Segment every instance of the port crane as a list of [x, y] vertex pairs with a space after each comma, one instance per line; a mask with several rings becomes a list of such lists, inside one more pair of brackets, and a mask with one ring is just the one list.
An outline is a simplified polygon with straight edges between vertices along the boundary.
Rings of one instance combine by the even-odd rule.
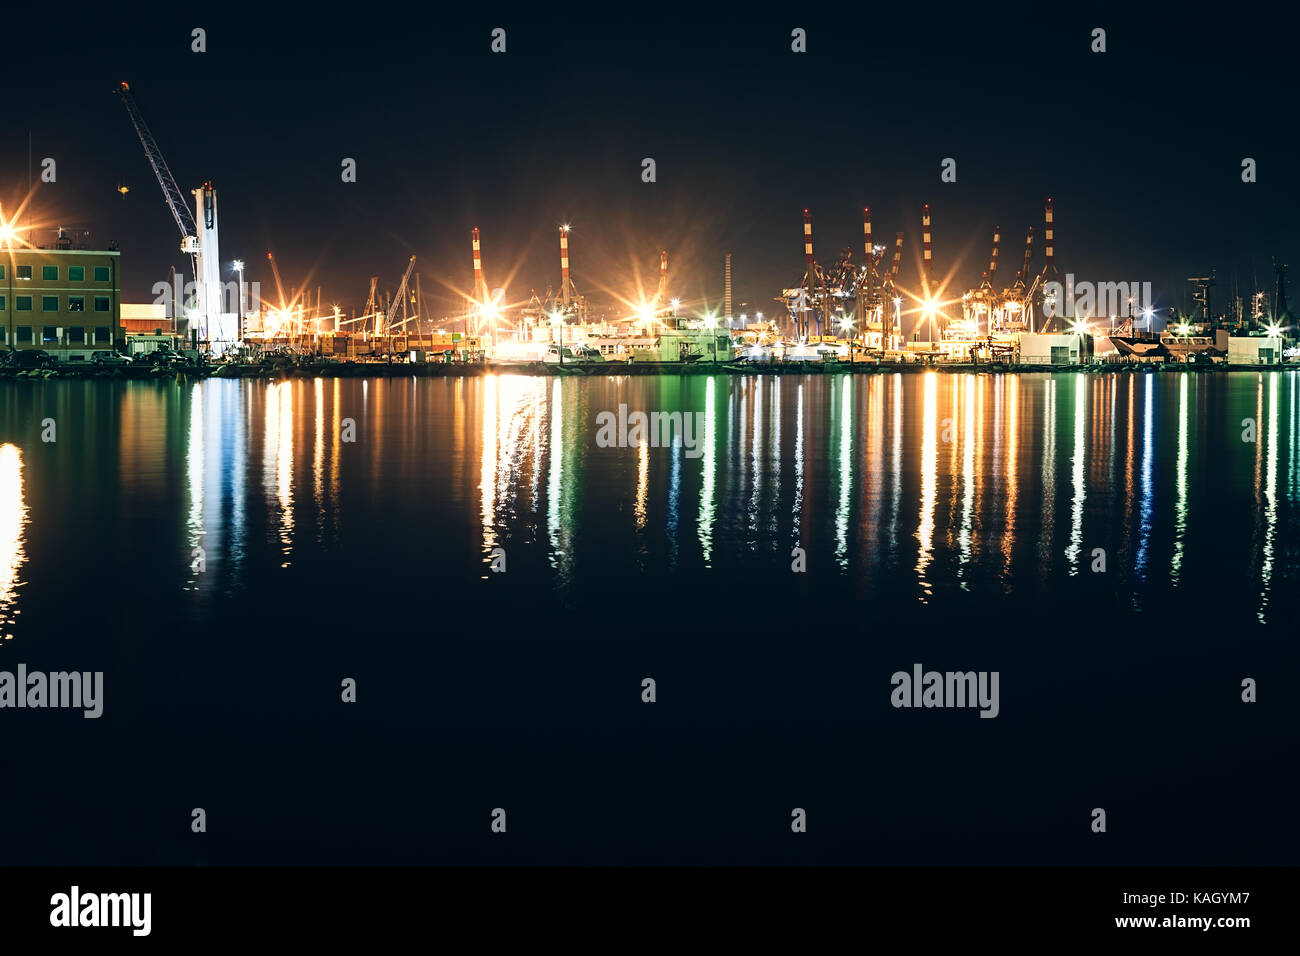
[[[392, 300], [396, 307], [390, 308], [390, 312], [384, 316], [384, 334], [391, 334], [394, 328], [403, 328], [416, 317], [408, 306], [407, 299], [407, 292], [409, 281], [415, 267], [416, 257], [411, 255], [397, 291]], [[399, 322], [395, 322], [394, 317], [399, 309], [403, 319]]]
[[[197, 293], [195, 297], [197, 326], [194, 330], [197, 339], [207, 343], [213, 325], [221, 326], [223, 317], [215, 190], [209, 181], [193, 192], [196, 213], [202, 218], [201, 226], [197, 221], [175, 180], [158, 145], [143, 117], [127, 82], [122, 81], [116, 90], [130, 118], [161, 188], [166, 202], [181, 234], [180, 250], [190, 257]], [[223, 340], [229, 337], [230, 328], [220, 328], [217, 338]]]
[[198, 230], [193, 216], [168, 166], [164, 157], [142, 115], [127, 82], [121, 81], [116, 91], [127, 112], [161, 188], [166, 202], [181, 234], [180, 251], [190, 256], [192, 273], [198, 279]]

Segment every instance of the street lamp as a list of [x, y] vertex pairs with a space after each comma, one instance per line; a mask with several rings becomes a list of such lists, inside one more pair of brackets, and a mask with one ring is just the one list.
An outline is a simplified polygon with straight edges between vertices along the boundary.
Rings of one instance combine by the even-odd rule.
[[243, 337], [244, 307], [243, 278], [245, 265], [243, 259], [237, 259], [233, 261], [232, 265], [238, 276], [237, 308], [238, 312], [237, 319], [237, 339], [242, 341]]
[[550, 319], [553, 325], [558, 328], [559, 338], [559, 344], [557, 350], [559, 364], [563, 365], [563, 316], [560, 312], [556, 311], [550, 314]]

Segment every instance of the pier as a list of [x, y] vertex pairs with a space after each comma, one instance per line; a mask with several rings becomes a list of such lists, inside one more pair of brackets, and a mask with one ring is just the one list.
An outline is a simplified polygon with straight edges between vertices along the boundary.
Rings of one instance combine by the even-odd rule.
[[106, 369], [80, 364], [44, 369], [0, 368], [0, 381], [88, 380], [185, 381], [210, 378], [278, 380], [317, 378], [389, 378], [476, 377], [491, 375], [514, 375], [579, 377], [755, 375], [843, 375], [916, 374], [928, 372], [996, 374], [1029, 373], [1144, 374], [1223, 374], [1230, 371], [1245, 372], [1284, 371], [1296, 367], [1278, 364], [1233, 366], [1189, 363], [1107, 363], [1052, 365], [1021, 363], [896, 363], [746, 362], [678, 364], [640, 363], [597, 363], [560, 366], [548, 363], [391, 363], [329, 362], [296, 364], [202, 364], [171, 368], [128, 366]]

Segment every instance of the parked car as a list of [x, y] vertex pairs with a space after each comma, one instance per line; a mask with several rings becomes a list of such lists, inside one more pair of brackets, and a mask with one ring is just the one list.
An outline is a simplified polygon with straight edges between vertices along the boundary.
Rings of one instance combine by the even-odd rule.
[[93, 352], [91, 356], [91, 362], [96, 365], [103, 366], [121, 366], [131, 364], [131, 359], [115, 351], [102, 350]]
[[54, 364], [54, 357], [44, 350], [38, 349], [11, 349], [4, 354], [3, 362], [6, 366], [25, 369], [36, 368], [51, 368]]
[[155, 350], [139, 357], [140, 361], [157, 366], [167, 367], [184, 362], [184, 357], [167, 346], [161, 346]]

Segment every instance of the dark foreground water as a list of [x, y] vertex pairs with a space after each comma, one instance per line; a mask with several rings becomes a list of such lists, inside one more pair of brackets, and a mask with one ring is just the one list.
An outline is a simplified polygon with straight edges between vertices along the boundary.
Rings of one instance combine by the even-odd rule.
[[[0, 708], [2, 863], [204, 863], [429, 862], [1296, 863], [1295, 792], [1300, 485], [1300, 374], [1199, 375], [961, 375], [556, 379], [527, 377], [268, 383], [7, 382], [0, 399], [0, 669], [104, 671], [104, 713]], [[999, 672], [999, 712], [891, 707], [891, 674], [923, 668]], [[702, 412], [698, 448], [600, 447], [596, 416], [627, 410]], [[791, 832], [792, 809], [807, 811], [807, 833]], [[191, 810], [206, 810], [207, 833], [191, 832]], [[1241, 701], [1243, 679], [1258, 681], [1257, 703]], [[493, 808], [506, 810], [507, 833], [491, 832]], [[1107, 811], [1106, 833], [1091, 832], [1094, 807]], [[343, 679], [356, 680], [357, 702], [341, 702]], [[642, 702], [645, 677], [656, 681], [656, 702]]]

